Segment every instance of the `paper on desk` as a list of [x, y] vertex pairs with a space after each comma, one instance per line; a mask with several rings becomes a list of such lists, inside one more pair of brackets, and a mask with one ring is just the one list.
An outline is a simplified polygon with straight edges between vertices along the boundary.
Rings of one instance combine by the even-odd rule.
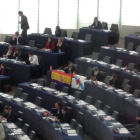
[[116, 89], [115, 91], [118, 92], [122, 92], [124, 90], [120, 89]]
[[106, 116], [105, 115], [104, 120], [108, 121], [114, 119], [110, 116]]
[[58, 95], [61, 96], [67, 96], [68, 94], [63, 92], [59, 92]]
[[51, 89], [51, 88], [46, 87], [42, 89], [45, 89], [43, 90], [50, 91], [57, 91], [55, 89]]
[[120, 128], [119, 131], [120, 134], [128, 134], [130, 132], [125, 128]]
[[9, 128], [13, 128], [13, 129], [18, 127], [13, 123], [9, 123], [5, 125]]
[[35, 86], [35, 87], [39, 85], [37, 83], [33, 83], [29, 85], [34, 86]]
[[136, 54], [140, 54], [138, 52], [134, 51], [129, 51], [130, 55]]
[[85, 40], [77, 40], [80, 42], [85, 42]]
[[70, 95], [68, 95], [67, 98], [68, 99], [73, 100], [71, 99], [75, 99], [76, 98]]
[[97, 108], [96, 107], [92, 105], [88, 105], [88, 109], [91, 110], [97, 110]]
[[23, 101], [23, 99], [17, 98], [12, 99], [17, 102], [19, 102]]
[[22, 129], [18, 128], [18, 129], [13, 130], [13, 133], [16, 134], [22, 134], [23, 133]]
[[17, 136], [19, 140], [30, 140], [30, 138], [26, 135], [19, 135]]
[[96, 112], [98, 113], [97, 114], [100, 116], [105, 115], [105, 112], [101, 110], [100, 110]]
[[72, 129], [71, 130], [67, 130], [67, 134], [76, 134], [76, 130]]
[[117, 122], [113, 122], [112, 125], [114, 126], [119, 125], [123, 125], [121, 123]]
[[30, 46], [23, 46], [26, 48], [30, 48]]
[[68, 134], [68, 136], [79, 136], [76, 134]]

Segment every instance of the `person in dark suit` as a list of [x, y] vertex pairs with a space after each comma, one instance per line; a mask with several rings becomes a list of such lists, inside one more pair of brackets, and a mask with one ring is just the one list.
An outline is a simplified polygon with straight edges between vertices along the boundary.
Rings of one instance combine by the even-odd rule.
[[49, 37], [47, 43], [46, 41], [45, 49], [49, 49], [53, 52], [55, 50], [55, 46], [54, 42], [53, 42], [51, 37]]
[[14, 58], [13, 57], [13, 46], [11, 45], [9, 45], [8, 50], [7, 49], [3, 56], [4, 57], [10, 59]]
[[73, 66], [73, 62], [69, 61], [68, 64], [69, 65], [64, 68], [65, 73], [73, 74], [74, 71], [75, 73], [75, 67]]
[[100, 21], [99, 22], [97, 17], [95, 17], [94, 20], [93, 24], [90, 26], [91, 28], [96, 29], [102, 29], [102, 25]]
[[63, 42], [63, 40], [64, 39], [60, 38], [59, 37], [58, 42], [55, 48], [55, 52], [66, 52], [66, 50], [65, 46]]
[[20, 48], [16, 48], [13, 54], [13, 59], [22, 60], [24, 60], [24, 57], [22, 53], [19, 49]]
[[111, 84], [109, 84], [111, 87], [120, 88], [119, 82], [118, 78], [116, 74], [113, 74], [111, 77], [109, 83]]
[[3, 62], [0, 66], [0, 75], [6, 75], [5, 64]]
[[61, 37], [61, 30], [59, 26], [56, 26], [55, 35], [57, 37]]
[[92, 73], [92, 75], [91, 79], [93, 80], [102, 81], [102, 77], [98, 69], [98, 67], [94, 67]]
[[24, 13], [21, 11], [18, 12], [18, 13], [21, 18], [21, 22], [18, 23], [21, 24], [22, 34], [21, 33], [22, 38], [28, 39], [27, 38], [27, 31], [29, 28], [28, 20], [26, 16], [22, 14]]
[[22, 39], [19, 35], [19, 32], [15, 32], [15, 34], [13, 38], [14, 39], [10, 41], [10, 44], [15, 45], [22, 45], [23, 43]]
[[12, 109], [10, 108], [12, 107], [7, 106], [4, 108], [4, 112], [5, 112], [3, 116], [3, 117], [7, 119], [8, 122], [15, 122], [16, 120], [16, 115]]

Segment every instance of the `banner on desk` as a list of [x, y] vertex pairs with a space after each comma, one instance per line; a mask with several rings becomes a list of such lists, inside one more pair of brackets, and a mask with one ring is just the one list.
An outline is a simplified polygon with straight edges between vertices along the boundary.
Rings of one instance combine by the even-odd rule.
[[64, 73], [64, 72], [57, 71], [53, 71], [51, 75], [51, 79], [54, 81], [55, 80], [56, 81], [64, 84], [71, 85], [71, 81], [72, 75]]

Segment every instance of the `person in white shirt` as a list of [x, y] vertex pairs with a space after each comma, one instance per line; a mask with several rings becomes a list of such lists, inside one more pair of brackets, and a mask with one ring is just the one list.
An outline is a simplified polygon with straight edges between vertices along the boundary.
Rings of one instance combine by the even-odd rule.
[[29, 56], [29, 60], [30, 64], [39, 65], [38, 57], [36, 55], [35, 56], [33, 52], [29, 52], [28, 54]]
[[4, 140], [5, 138], [5, 134], [3, 126], [1, 122], [1, 118], [0, 120], [0, 140]]

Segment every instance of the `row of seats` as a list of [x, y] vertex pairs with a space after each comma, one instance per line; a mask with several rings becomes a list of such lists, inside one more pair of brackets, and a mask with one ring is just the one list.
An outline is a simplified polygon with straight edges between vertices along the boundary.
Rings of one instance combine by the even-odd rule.
[[[127, 44], [127, 50], [129, 51], [133, 51], [134, 49], [134, 43], [130, 42]], [[140, 53], [140, 45], [137, 46], [135, 51], [139, 53]]]

